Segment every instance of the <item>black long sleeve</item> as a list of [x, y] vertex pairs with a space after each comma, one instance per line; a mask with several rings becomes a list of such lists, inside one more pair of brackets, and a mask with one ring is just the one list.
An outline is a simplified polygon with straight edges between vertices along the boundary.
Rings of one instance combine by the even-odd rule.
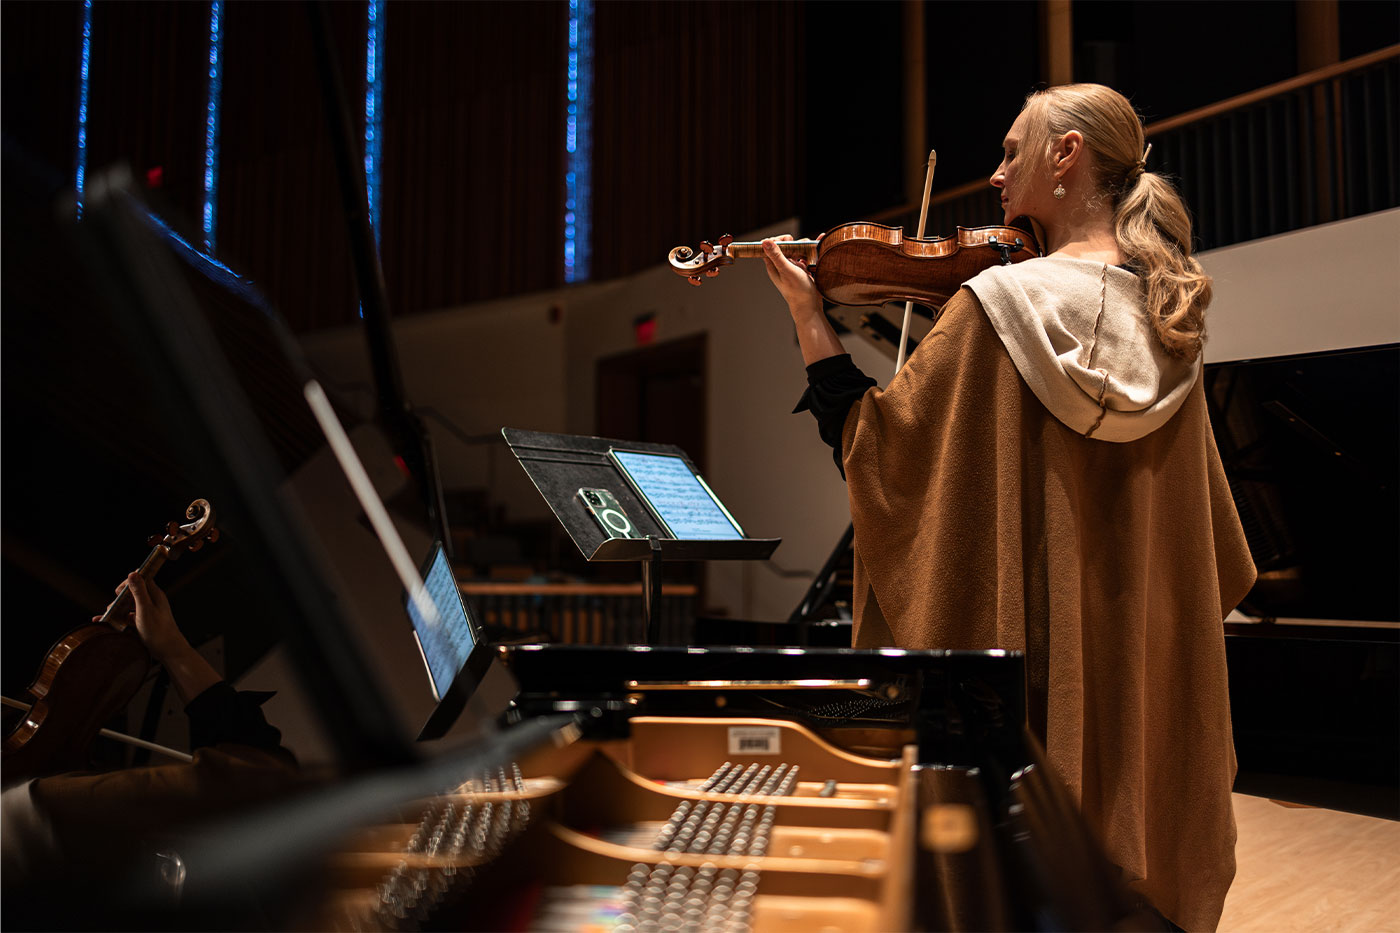
[[220, 681], [205, 690], [187, 704], [186, 711], [190, 724], [191, 750], [227, 742], [246, 745], [270, 752], [278, 752], [282, 732], [268, 723], [261, 710], [261, 705], [271, 698], [272, 693], [249, 691], [237, 691], [225, 681]]
[[850, 409], [877, 382], [855, 365], [849, 354], [842, 354], [813, 362], [807, 368], [808, 386], [792, 412], [810, 411], [817, 421], [819, 433], [823, 441], [833, 448], [833, 458], [844, 479], [844, 468], [842, 462], [842, 439], [845, 421]]

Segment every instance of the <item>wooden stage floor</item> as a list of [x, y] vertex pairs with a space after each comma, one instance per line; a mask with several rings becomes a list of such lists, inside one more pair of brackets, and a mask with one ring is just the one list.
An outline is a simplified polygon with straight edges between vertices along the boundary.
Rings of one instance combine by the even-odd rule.
[[1219, 929], [1223, 933], [1376, 933], [1400, 930], [1400, 822], [1325, 809], [1285, 807], [1263, 798], [1236, 794], [1234, 800], [1238, 830], [1237, 875], [1226, 901]]

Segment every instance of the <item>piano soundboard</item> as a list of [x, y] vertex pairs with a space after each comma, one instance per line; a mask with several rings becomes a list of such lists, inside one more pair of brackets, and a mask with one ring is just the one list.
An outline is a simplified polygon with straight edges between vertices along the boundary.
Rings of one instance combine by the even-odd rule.
[[528, 645], [500, 649], [500, 659], [521, 684], [507, 721], [570, 712], [576, 717], [548, 746], [400, 809], [399, 820], [360, 829], [328, 859], [325, 894], [307, 924], [322, 929], [849, 931], [956, 929], [1108, 928], [1124, 921], [1150, 929], [1022, 731], [1022, 660], [1005, 652], [925, 652], [810, 649], [601, 647]]

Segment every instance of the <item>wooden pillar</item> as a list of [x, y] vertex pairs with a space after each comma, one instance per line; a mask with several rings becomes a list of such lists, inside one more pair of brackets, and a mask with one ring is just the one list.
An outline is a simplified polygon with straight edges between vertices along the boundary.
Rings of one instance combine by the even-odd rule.
[[1068, 84], [1073, 81], [1073, 41], [1071, 0], [1041, 0], [1039, 7], [1040, 43], [1042, 78], [1048, 86]]
[[905, 101], [904, 106], [904, 164], [906, 179], [906, 199], [909, 204], [922, 204], [928, 148], [927, 135], [927, 115], [924, 0], [903, 0], [903, 36]]
[[[1339, 203], [1334, 203], [1332, 182], [1335, 181], [1338, 202], [1342, 199], [1342, 181], [1340, 173], [1340, 111], [1339, 86], [1335, 81], [1317, 85], [1312, 91], [1313, 113], [1312, 139], [1315, 153], [1316, 178], [1312, 180], [1316, 194], [1320, 223], [1338, 219], [1341, 212]], [[1297, 61], [1299, 75], [1340, 61], [1338, 0], [1295, 0]], [[1330, 133], [1325, 114], [1329, 96], [1334, 118]]]
[[1296, 7], [1298, 72], [1302, 74], [1340, 61], [1338, 0], [1296, 0]]

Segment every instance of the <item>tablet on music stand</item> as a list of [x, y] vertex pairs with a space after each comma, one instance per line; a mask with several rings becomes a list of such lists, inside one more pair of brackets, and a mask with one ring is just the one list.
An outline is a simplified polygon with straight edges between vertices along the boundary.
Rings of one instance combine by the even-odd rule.
[[442, 737], [455, 722], [483, 677], [491, 659], [487, 648], [480, 643], [479, 628], [461, 594], [441, 541], [434, 544], [421, 572], [431, 607], [429, 611], [406, 590], [404, 594], [404, 603], [437, 705], [417, 736], [420, 741]]
[[673, 539], [683, 540], [742, 540], [745, 536], [741, 527], [695, 469], [681, 455], [614, 447], [609, 449], [608, 455], [650, 512]]

